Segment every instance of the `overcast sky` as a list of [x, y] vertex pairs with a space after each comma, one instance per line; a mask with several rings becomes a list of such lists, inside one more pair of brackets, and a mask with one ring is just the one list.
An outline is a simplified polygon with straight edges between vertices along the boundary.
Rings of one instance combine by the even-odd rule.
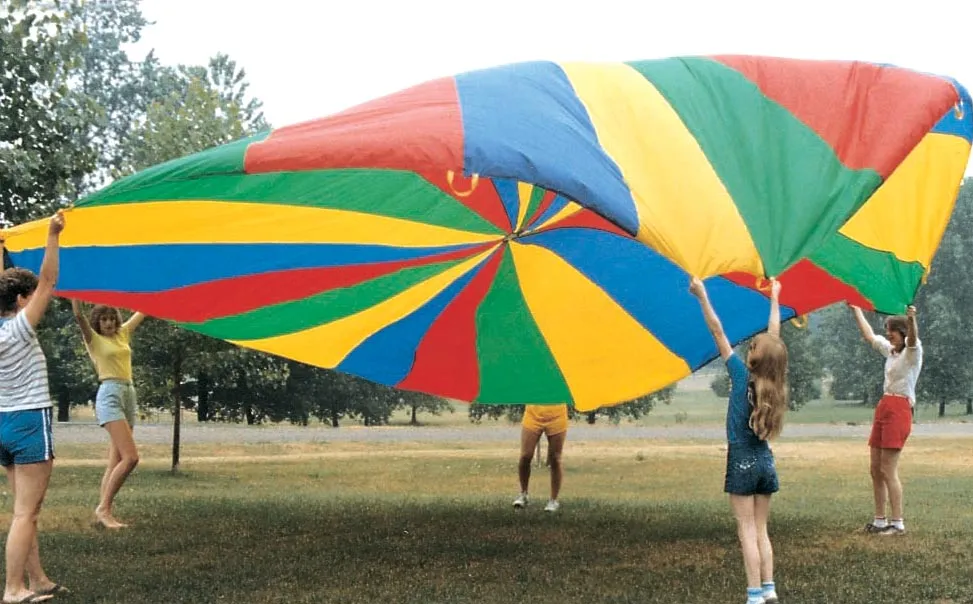
[[262, 0], [142, 0], [144, 15], [152, 22], [134, 51], [137, 56], [153, 48], [164, 63], [204, 63], [217, 52], [226, 52], [246, 69], [252, 93], [264, 102], [267, 119], [276, 127], [323, 116], [429, 79], [493, 65], [526, 60], [628, 60], [704, 54], [753, 54], [816, 59], [856, 59], [883, 62], [954, 77], [973, 90], [973, 0], [908, 1], [874, 0], [762, 1], [622, 0], [407, 0]]

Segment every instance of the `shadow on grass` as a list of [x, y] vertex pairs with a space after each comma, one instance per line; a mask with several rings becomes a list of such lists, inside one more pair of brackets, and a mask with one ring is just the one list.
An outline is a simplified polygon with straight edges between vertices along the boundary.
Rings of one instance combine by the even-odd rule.
[[[43, 532], [42, 554], [50, 575], [74, 589], [71, 601], [91, 603], [254, 602], [454, 602], [462, 603], [567, 602], [743, 602], [745, 583], [733, 523], [727, 508], [712, 502], [671, 504], [610, 504], [594, 500], [565, 500], [561, 513], [549, 516], [536, 503], [524, 511], [513, 511], [505, 501], [479, 499], [417, 500], [398, 495], [374, 500], [304, 493], [259, 502], [203, 495], [183, 501], [170, 497], [142, 496], [127, 508], [128, 517], [138, 518], [137, 527], [123, 532]], [[850, 531], [813, 512], [809, 515], [775, 514], [772, 532], [777, 555], [777, 578], [783, 602], [901, 603], [908, 602], [968, 602], [973, 589], [968, 534], [941, 532], [880, 540]]]

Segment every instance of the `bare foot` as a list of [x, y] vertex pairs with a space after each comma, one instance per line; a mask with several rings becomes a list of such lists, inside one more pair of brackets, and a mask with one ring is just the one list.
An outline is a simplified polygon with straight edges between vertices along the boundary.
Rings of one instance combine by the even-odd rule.
[[113, 517], [110, 511], [106, 511], [99, 507], [95, 508], [96, 523], [108, 529], [118, 529], [127, 527], [128, 525], [120, 522]]
[[60, 584], [54, 582], [47, 578], [44, 582], [32, 582], [29, 589], [39, 596], [68, 594], [71, 591], [66, 587]]
[[49, 600], [53, 598], [53, 594], [43, 595], [44, 596], [38, 595], [31, 591], [25, 590], [15, 595], [5, 593], [3, 599], [3, 603], [18, 604], [28, 602], [40, 602]]

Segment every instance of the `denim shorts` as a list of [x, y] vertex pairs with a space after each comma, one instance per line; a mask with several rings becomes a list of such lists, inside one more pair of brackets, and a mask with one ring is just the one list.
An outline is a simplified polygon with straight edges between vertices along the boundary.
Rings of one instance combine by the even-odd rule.
[[0, 413], [0, 466], [21, 465], [48, 461], [54, 459], [54, 450], [52, 426], [52, 407], [47, 408], [5, 412]]
[[773, 453], [768, 449], [732, 445], [728, 447], [724, 492], [737, 495], [769, 495], [775, 493], [779, 490], [779, 483]]
[[134, 426], [137, 403], [135, 389], [131, 383], [119, 380], [107, 379], [101, 382], [96, 395], [95, 412], [97, 421], [100, 427], [112, 421], [127, 420], [130, 426]]

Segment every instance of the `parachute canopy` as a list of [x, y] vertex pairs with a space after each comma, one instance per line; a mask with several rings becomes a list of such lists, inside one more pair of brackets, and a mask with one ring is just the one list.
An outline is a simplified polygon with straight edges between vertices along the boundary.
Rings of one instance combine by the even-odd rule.
[[[395, 386], [480, 403], [574, 403], [580, 411], [623, 402], [680, 380], [718, 355], [697, 304], [688, 293], [689, 276], [707, 278], [712, 299], [734, 344], [766, 328], [768, 306], [763, 279], [773, 275], [783, 280], [782, 317], [788, 319], [842, 300], [884, 312], [900, 312], [913, 298], [948, 222], [970, 152], [973, 112], [968, 91], [950, 79], [874, 64], [721, 55], [620, 63], [521, 63], [436, 79], [325, 118], [267, 132], [151, 168], [114, 183], [68, 209], [58, 294], [133, 309], [236, 344]], [[4, 233], [13, 263], [38, 270], [46, 232], [46, 219]]]

